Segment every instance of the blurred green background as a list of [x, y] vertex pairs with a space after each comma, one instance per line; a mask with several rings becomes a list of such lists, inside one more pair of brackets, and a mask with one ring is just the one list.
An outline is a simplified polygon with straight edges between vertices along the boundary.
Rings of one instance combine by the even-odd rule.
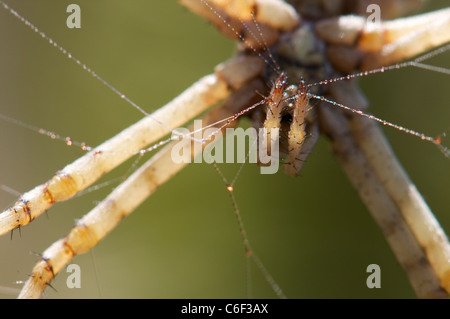
[[[299, 177], [292, 178], [284, 174], [260, 175], [257, 165], [246, 165], [235, 186], [235, 194], [252, 247], [289, 298], [409, 298], [414, 296], [406, 277], [371, 217], [333, 158], [326, 140], [321, 139]], [[73, 261], [82, 267], [82, 289], [68, 289], [65, 284], [68, 273], [62, 272], [52, 284], [56, 290], [46, 289], [46, 298], [246, 298], [246, 260], [239, 231], [228, 195], [220, 178], [211, 166], [196, 164], [187, 168], [162, 187], [91, 252], [77, 257]], [[173, 1], [77, 0], [82, 10], [82, 29], [70, 31], [65, 25], [67, 1], [21, 0], [6, 2], [147, 111], [156, 109], [169, 101], [202, 76], [211, 72], [216, 64], [230, 57], [234, 50], [234, 43], [221, 37], [214, 28]], [[140, 114], [102, 84], [65, 57], [4, 10], [0, 10], [0, 113], [94, 146], [141, 118]], [[431, 135], [437, 135], [450, 128], [448, 76], [418, 69], [405, 69], [362, 79], [361, 84], [371, 102], [371, 111], [382, 118]], [[20, 232], [0, 237], [0, 286], [18, 289], [17, 280], [25, 280], [37, 259], [31, 252], [39, 253], [68, 232], [74, 222], [106, 196], [113, 186], [56, 205]], [[83, 154], [81, 150], [7, 123], [0, 121], [0, 146], [1, 152], [0, 183], [22, 193], [47, 180], [53, 173]], [[392, 129], [385, 130], [401, 161], [446, 231], [450, 233], [450, 162], [434, 146]], [[253, 263], [251, 269], [252, 298], [271, 298], [276, 297]], [[374, 263], [381, 266], [381, 289], [370, 290], [366, 286], [366, 266]], [[17, 197], [0, 190], [0, 208], [8, 208]], [[110, 180], [125, 173], [133, 162], [129, 161], [102, 181]], [[449, 52], [429, 62], [449, 68]], [[238, 165], [222, 167], [227, 178], [232, 179]], [[446, 1], [433, 1], [424, 11], [445, 6]], [[9, 294], [1, 294], [2, 298], [15, 297]], [[443, 141], [450, 145], [449, 137]]]

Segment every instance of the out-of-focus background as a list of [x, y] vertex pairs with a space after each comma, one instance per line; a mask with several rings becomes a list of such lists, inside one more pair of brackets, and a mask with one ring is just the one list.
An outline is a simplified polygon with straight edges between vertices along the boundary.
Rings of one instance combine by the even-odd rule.
[[[304, 167], [301, 176], [293, 179], [281, 172], [275, 175], [260, 175], [258, 167], [250, 164], [245, 166], [235, 186], [235, 195], [253, 249], [289, 298], [407, 298], [415, 297], [406, 277], [387, 245], [381, 233], [333, 157], [326, 139], [321, 139]], [[82, 268], [82, 285], [80, 289], [67, 289], [67, 272], [60, 273], [46, 292], [46, 298], [246, 298], [246, 258], [231, 202], [221, 179], [211, 166], [195, 164], [188, 167], [156, 192], [92, 251], [72, 260]], [[67, 1], [5, 1], [109, 82], [149, 112], [165, 104], [202, 76], [212, 72], [215, 65], [232, 56], [234, 43], [223, 38], [214, 28], [173, 1], [78, 0], [82, 13], [82, 29], [70, 30], [65, 26]], [[95, 146], [139, 119], [143, 116], [3, 9], [0, 14], [0, 113]], [[371, 112], [387, 120], [433, 136], [450, 129], [448, 76], [418, 69], [405, 69], [373, 76], [360, 81], [371, 103]], [[0, 287], [21, 288], [15, 281], [26, 280], [37, 258], [32, 252], [39, 253], [68, 232], [76, 220], [86, 213], [111, 190], [111, 186], [59, 204], [18, 232], [0, 237]], [[84, 153], [80, 150], [3, 121], [0, 125], [0, 184], [24, 193], [50, 178], [52, 174]], [[450, 180], [450, 162], [433, 145], [392, 129], [385, 130], [401, 161], [446, 231], [450, 232], [449, 198]], [[271, 298], [276, 297], [253, 262], [251, 268], [252, 297]], [[381, 289], [368, 289], [366, 268], [370, 263], [381, 266]], [[16, 201], [16, 196], [0, 190], [0, 208], [5, 209]], [[132, 160], [101, 180], [108, 181], [125, 173], [132, 164]], [[447, 67], [450, 52], [428, 62]], [[227, 178], [232, 179], [239, 166], [221, 166]], [[424, 11], [445, 7], [446, 1], [433, 1]], [[0, 288], [1, 298], [15, 297], [4, 290]], [[450, 145], [449, 137], [443, 142]]]

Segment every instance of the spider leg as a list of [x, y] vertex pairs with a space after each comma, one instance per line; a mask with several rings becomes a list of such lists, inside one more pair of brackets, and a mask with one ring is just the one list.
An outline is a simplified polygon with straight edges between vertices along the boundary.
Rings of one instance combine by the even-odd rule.
[[[236, 0], [225, 1], [217, 0], [179, 0], [180, 3], [196, 14], [202, 17], [216, 26], [219, 31], [225, 36], [234, 39], [242, 40], [245, 46], [254, 50], [264, 49], [265, 47], [270, 46], [277, 42], [280, 36], [280, 32], [293, 30], [299, 23], [300, 19], [294, 8], [284, 1], [278, 0], [250, 0], [246, 1]], [[253, 35], [264, 33], [264, 39], [262, 42]]]
[[397, 63], [437, 47], [450, 41], [450, 7], [440, 10], [415, 16], [376, 23], [368, 23], [364, 17], [354, 16], [345, 16], [325, 20], [318, 23], [316, 29], [318, 36], [328, 43], [327, 55], [331, 63], [338, 69], [345, 72], [351, 72], [357, 69], [366, 70]]
[[[205, 137], [201, 147], [194, 147], [195, 141], [189, 138], [185, 138], [179, 141], [174, 141], [162, 149], [121, 184], [103, 201], [78, 221], [76, 225], [67, 236], [59, 240], [46, 249], [33, 269], [32, 274], [26, 282], [18, 298], [38, 298], [57, 273], [76, 255], [89, 251], [112, 230], [142, 202], [149, 196], [161, 185], [171, 178], [179, 171], [186, 166], [187, 162], [174, 162], [172, 158], [172, 148], [178, 143], [184, 143], [180, 148], [188, 147], [192, 148], [191, 161], [211, 142], [211, 138]], [[213, 110], [202, 118], [205, 125], [216, 124], [212, 127], [218, 128], [214, 133], [225, 132], [226, 128], [236, 126], [238, 122], [237, 120], [223, 125], [223, 120], [233, 116], [250, 105], [254, 104], [260, 98], [256, 91], [264, 89], [264, 83], [257, 78], [250, 81], [243, 87], [231, 94], [222, 107]], [[223, 65], [216, 70], [220, 75]], [[220, 77], [227, 77], [223, 73]]]
[[[200, 151], [209, 144], [209, 139], [200, 147], [193, 147], [194, 141], [185, 138], [180, 141], [174, 141], [162, 149], [138, 169], [124, 182], [114, 189], [112, 193], [93, 209], [79, 220], [74, 228], [63, 238], [57, 241], [44, 251], [42, 256], [33, 269], [32, 274], [26, 282], [18, 298], [38, 298], [57, 273], [61, 271], [69, 261], [77, 255], [88, 251], [92, 248], [112, 230], [116, 227], [121, 220], [127, 216], [143, 201], [159, 187], [188, 164], [184, 162], [176, 163], [172, 160], [172, 149], [176, 143], [182, 143], [192, 148], [192, 159], [197, 155], [196, 151]], [[226, 106], [214, 110], [203, 118], [206, 123], [215, 123], [235, 113]], [[234, 121], [228, 127], [236, 125], [238, 121]]]
[[298, 155], [299, 155], [306, 137], [306, 113], [308, 106], [308, 101], [307, 90], [305, 82], [302, 80], [299, 85], [295, 101], [292, 112], [292, 120], [289, 131], [288, 142], [289, 151], [286, 160], [286, 165], [284, 165], [284, 171], [291, 176], [296, 176], [299, 172], [302, 165], [302, 162], [298, 160]]
[[[346, 174], [359, 193], [365, 204], [380, 227], [399, 262], [404, 269], [417, 295], [422, 298], [446, 298], [450, 288], [449, 284], [450, 272], [450, 245], [443, 231], [415, 187], [401, 167], [376, 123], [361, 118], [353, 114], [345, 115], [339, 110], [333, 109], [321, 102], [319, 118], [322, 131], [330, 138], [336, 156]], [[354, 94], [353, 99], [358, 100], [362, 98]], [[353, 98], [346, 93], [347, 100]], [[334, 88], [335, 93], [340, 88]], [[334, 95], [335, 99], [339, 96]]]
[[380, 6], [381, 10], [381, 17], [384, 19], [390, 19], [407, 15], [415, 12], [429, 0], [364, 0], [359, 0], [355, 2], [355, 7], [351, 9], [355, 14], [360, 15], [368, 15], [367, 9], [369, 5], [376, 5]]
[[273, 130], [280, 132], [281, 121], [282, 117], [283, 103], [283, 94], [285, 89], [287, 85], [287, 79], [286, 74], [282, 73], [278, 78], [273, 86], [269, 96], [266, 100], [267, 109], [266, 114], [266, 118], [263, 126], [264, 126], [266, 132], [262, 147], [267, 155], [271, 155], [272, 152], [271, 147], [273, 143], [278, 142], [279, 136], [273, 135]]
[[0, 214], [0, 235], [18, 227], [27, 224], [47, 210], [56, 202], [65, 200], [70, 198], [90, 185], [106, 173], [137, 153], [149, 144], [154, 142], [171, 132], [158, 123], [163, 123], [169, 127], [178, 127], [226, 97], [229, 93], [229, 85], [225, 82], [223, 77], [218, 77], [214, 75], [209, 75], [202, 78], [170, 103], [131, 126], [86, 154], [57, 173], [47, 182], [22, 195], [13, 207]]
[[439, 279], [443, 288], [450, 294], [450, 244], [446, 235], [428, 206], [404, 170], [398, 162], [392, 150], [382, 132], [379, 126], [372, 121], [358, 117], [352, 117], [349, 123], [358, 145], [366, 155], [368, 160], [382, 183], [387, 192], [398, 208], [421, 247], [424, 251], [428, 260]]
[[382, 19], [390, 19], [403, 16], [417, 12], [419, 8], [429, 0], [351, 0], [322, 0], [316, 1], [294, 0], [288, 0], [292, 5], [296, 7], [299, 12], [306, 17], [313, 19], [317, 19], [347, 14], [351, 13], [362, 16], [370, 15], [372, 12], [370, 5], [376, 5], [380, 7], [380, 14]]

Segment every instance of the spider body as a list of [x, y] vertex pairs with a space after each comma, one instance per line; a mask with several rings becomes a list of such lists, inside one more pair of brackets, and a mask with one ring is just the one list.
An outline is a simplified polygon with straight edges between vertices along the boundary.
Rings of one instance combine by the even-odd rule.
[[[272, 87], [267, 103], [267, 109], [261, 108], [254, 111], [251, 115], [255, 126], [263, 126], [270, 135], [270, 129], [275, 128], [279, 129], [280, 154], [284, 159], [283, 165], [286, 173], [293, 176], [297, 176], [318, 138], [318, 125], [315, 108], [309, 107], [309, 90], [312, 89], [314, 94], [324, 93], [324, 87], [314, 87], [308, 88], [306, 83], [315, 83], [331, 77], [332, 73], [325, 54], [324, 43], [314, 33], [313, 25], [303, 20], [298, 28], [280, 38], [279, 42], [268, 50], [276, 62], [276, 67], [268, 63], [264, 73], [266, 82], [271, 81], [277, 74], [277, 70], [282, 69], [283, 73], [279, 75]], [[286, 83], [283, 87], [283, 95], [278, 98], [272, 98], [279, 95], [279, 82]], [[264, 123], [257, 122], [260, 118], [265, 118]], [[265, 114], [254, 114], [260, 111]], [[264, 60], [269, 61], [267, 55]], [[287, 82], [291, 83], [288, 88]]]

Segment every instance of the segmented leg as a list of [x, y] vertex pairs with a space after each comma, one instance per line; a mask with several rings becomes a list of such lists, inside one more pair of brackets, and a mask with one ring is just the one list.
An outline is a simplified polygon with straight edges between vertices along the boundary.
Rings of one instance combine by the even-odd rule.
[[367, 21], [365, 17], [351, 16], [343, 16], [322, 21], [316, 25], [316, 31], [319, 37], [329, 44], [327, 48], [327, 55], [331, 63], [339, 70], [350, 73], [356, 69], [367, 70], [389, 65], [413, 57], [430, 49], [435, 48], [450, 41], [450, 7], [436, 11], [415, 16], [377, 23]]
[[268, 97], [266, 99], [266, 119], [264, 123], [264, 128], [265, 128], [267, 137], [263, 139], [263, 149], [266, 150], [265, 154], [272, 155], [271, 146], [274, 142], [278, 142], [279, 136], [273, 136], [272, 133], [279, 134], [281, 122], [284, 103], [282, 103], [284, 96], [284, 91], [287, 85], [287, 77], [285, 73], [281, 73], [275, 82]]
[[[236, 40], [243, 40], [244, 45], [254, 50], [260, 50], [277, 42], [282, 32], [293, 30], [299, 23], [299, 17], [296, 11], [289, 5], [283, 1], [279, 0], [250, 0], [246, 1], [236, 0], [229, 0], [225, 1], [221, 0], [179, 0], [180, 3], [196, 14], [201, 16], [215, 25], [223, 35]], [[253, 35], [262, 33], [265, 41], [261, 41]], [[257, 20], [257, 25], [253, 22]]]
[[100, 178], [104, 174], [117, 166], [144, 148], [149, 144], [156, 141], [169, 133], [168, 129], [155, 122], [155, 118], [170, 127], [177, 127], [188, 121], [227, 96], [229, 92], [227, 83], [214, 75], [204, 77], [170, 103], [153, 114], [144, 118], [116, 136], [105, 142], [57, 173], [47, 182], [22, 195], [14, 206], [0, 214], [0, 235], [16, 228], [27, 224], [51, 207], [54, 203], [68, 199], [84, 189]]
[[[361, 149], [352, 133], [349, 122], [340, 112], [330, 109], [328, 105], [322, 105], [320, 118], [323, 130], [330, 137], [335, 154], [345, 172], [365, 203], [383, 232], [397, 259], [404, 269], [417, 295], [421, 298], [447, 298], [447, 292], [442, 288], [449, 283], [439, 281], [440, 274], [438, 274], [422, 249], [412, 231], [402, 215], [402, 210], [398, 207], [389, 190], [385, 188], [386, 183], [372, 166], [370, 156]], [[391, 157], [389, 161], [396, 161], [395, 157]], [[410, 182], [409, 187], [415, 188]], [[387, 144], [377, 147], [386, 147]], [[445, 251], [440, 253], [446, 255]], [[447, 251], [449, 246], [447, 241]]]
[[[398, 195], [390, 194], [391, 190], [380, 182], [378, 175], [377, 168], [371, 168], [366, 157], [371, 157], [360, 150], [357, 142], [359, 134], [348, 128], [349, 124], [343, 123], [341, 127], [334, 126], [341, 121], [327, 123], [329, 119], [335, 118], [339, 119], [340, 113], [332, 111], [330, 117], [324, 115], [322, 122], [322, 128], [329, 136], [333, 137], [333, 142], [343, 167], [348, 172], [356, 171], [355, 178], [349, 173], [350, 177], [354, 182], [367, 206], [373, 211], [374, 217], [380, 224], [389, 242], [399, 242], [400, 244], [392, 246], [397, 257], [404, 267], [418, 295], [422, 297], [446, 297], [440, 286], [448, 287], [448, 272], [445, 267], [445, 258], [437, 257], [436, 266], [429, 254], [431, 250], [442, 250], [438, 255], [445, 255], [448, 250], [448, 242], [442, 239], [440, 230], [424, 228], [417, 232], [412, 228], [420, 244], [427, 252], [430, 263], [413, 236], [407, 234], [412, 232], [402, 223], [402, 219], [398, 217], [395, 200], [402, 202], [404, 198], [402, 194], [397, 200]], [[85, 231], [90, 227], [84, 227], [93, 221], [92, 214], [82, 219], [83, 223], [79, 224], [66, 238], [54, 244], [44, 253], [42, 261], [36, 266], [32, 276], [25, 287], [23, 297], [29, 293], [33, 296], [44, 288], [52, 277], [74, 254], [85, 251], [91, 247], [117, 223], [120, 218], [128, 214], [118, 211], [113, 218], [107, 219], [105, 212], [94, 214], [100, 218], [105, 218], [103, 227], [92, 223], [92, 230]], [[413, 50], [416, 54], [436, 45], [440, 42], [445, 41], [445, 37], [439, 37], [438, 41], [427, 42], [424, 36], [419, 36], [415, 42], [419, 42], [418, 49]], [[369, 64], [360, 59], [361, 54], [357, 45], [356, 51], [357, 55], [352, 56], [355, 60], [353, 67]], [[428, 246], [429, 239], [437, 234], [440, 239]], [[127, 199], [120, 196], [119, 208], [128, 203]], [[31, 220], [33, 216], [25, 211], [22, 220]], [[148, 182], [152, 185], [158, 185], [158, 178], [151, 178]], [[105, 201], [103, 205], [111, 205], [107, 208], [112, 210], [112, 202]], [[62, 191], [61, 199], [72, 192]], [[437, 34], [443, 34], [440, 30], [447, 30], [436, 26]], [[161, 170], [167, 170], [168, 179], [171, 171], [162, 165]], [[379, 197], [376, 193], [382, 188], [386, 188]], [[256, 20], [263, 23], [263, 19], [257, 16]], [[222, 8], [227, 7], [218, 2], [218, 6]], [[12, 217], [8, 224], [15, 224]], [[377, 63], [381, 63], [381, 58], [376, 58]], [[27, 212], [26, 207], [18, 207]], [[408, 180], [405, 185], [412, 186]], [[41, 188], [40, 193], [47, 193]], [[370, 56], [363, 52], [363, 56]], [[380, 56], [377, 52], [374, 57]], [[157, 157], [152, 161], [158, 161]], [[445, 19], [441, 26], [445, 24]], [[376, 36], [381, 35], [376, 32]], [[380, 164], [380, 160], [375, 160]], [[390, 183], [388, 178], [386, 183]]]
[[296, 176], [299, 172], [302, 166], [301, 152], [306, 136], [306, 114], [308, 107], [308, 103], [309, 99], [306, 84], [302, 79], [297, 90], [292, 112], [292, 121], [290, 127], [288, 138], [288, 154], [284, 164], [284, 170], [288, 175]]
[[[53, 244], [43, 252], [42, 256], [34, 267], [31, 275], [25, 284], [18, 298], [39, 298], [56, 274], [60, 272], [71, 259], [77, 255], [89, 251], [112, 230], [141, 203], [147, 198], [161, 185], [171, 178], [188, 164], [184, 162], [175, 163], [172, 159], [172, 149], [175, 143], [183, 143], [192, 149], [191, 155], [193, 160], [212, 140], [208, 139], [199, 147], [193, 147], [196, 142], [187, 137], [180, 141], [175, 141], [161, 150], [135, 172], [98, 205], [77, 222], [76, 226], [72, 229], [68, 235]], [[225, 118], [232, 116], [239, 111], [238, 107], [242, 107], [254, 102], [246, 87], [230, 96], [229, 100], [219, 109], [214, 110], [203, 118], [203, 123], [209, 124], [219, 122]], [[258, 81], [255, 85], [250, 83], [250, 87], [254, 90], [261, 87]], [[239, 121], [233, 121], [228, 127], [237, 125]], [[225, 133], [225, 127], [219, 126]]]

